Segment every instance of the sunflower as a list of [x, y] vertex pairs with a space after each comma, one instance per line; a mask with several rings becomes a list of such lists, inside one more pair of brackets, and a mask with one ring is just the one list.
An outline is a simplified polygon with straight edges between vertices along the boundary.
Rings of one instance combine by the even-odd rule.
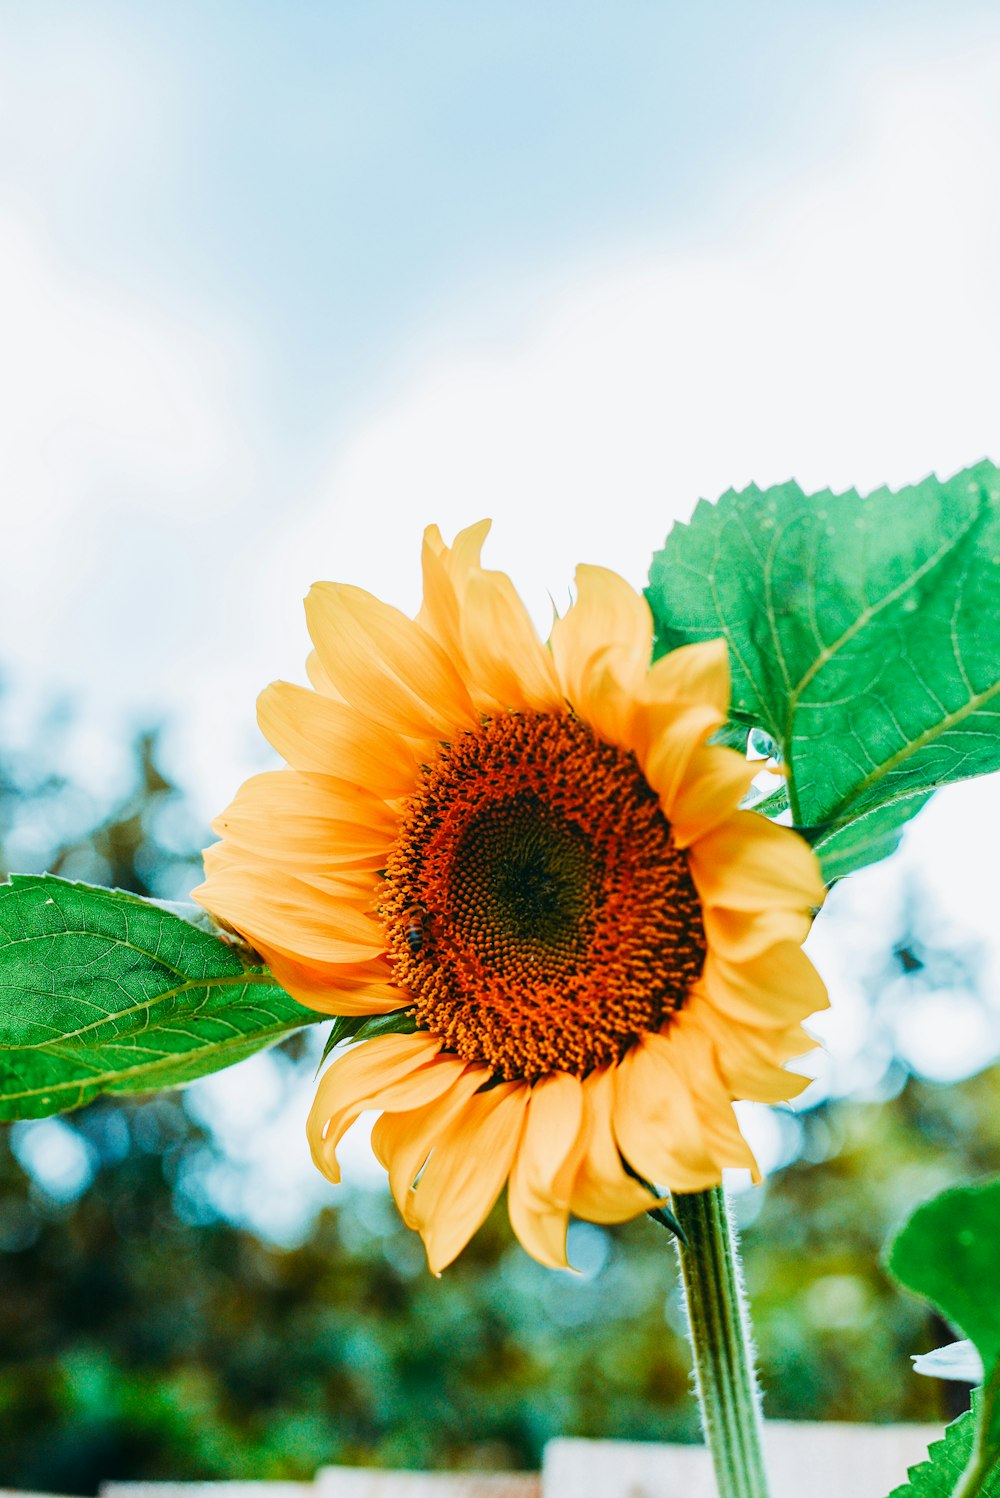
[[423, 538], [423, 604], [415, 621], [357, 587], [320, 582], [307, 597], [311, 689], [275, 682], [259, 698], [259, 725], [290, 768], [252, 777], [218, 821], [197, 900], [260, 951], [277, 979], [304, 1004], [335, 1015], [399, 1015], [386, 1032], [351, 1047], [323, 1075], [307, 1126], [315, 1163], [338, 1182], [337, 1144], [363, 1110], [381, 1110], [371, 1138], [405, 1222], [421, 1232], [434, 1273], [457, 1257], [506, 1186], [511, 1224], [525, 1248], [545, 1265], [565, 1266], [569, 1214], [598, 1223], [620, 1222], [655, 1205], [654, 1190], [697, 1191], [719, 1183], [723, 1167], [757, 1167], [733, 1112], [733, 1100], [785, 1101], [807, 1084], [783, 1065], [813, 1045], [800, 1021], [826, 1004], [825, 988], [800, 946], [825, 892], [815, 857], [799, 835], [739, 806], [759, 765], [709, 739], [727, 719], [729, 663], [724, 640], [682, 647], [650, 664], [653, 622], [645, 600], [610, 570], [580, 566], [576, 599], [543, 645], [507, 575], [480, 566], [486, 521], [445, 544], [435, 526]]

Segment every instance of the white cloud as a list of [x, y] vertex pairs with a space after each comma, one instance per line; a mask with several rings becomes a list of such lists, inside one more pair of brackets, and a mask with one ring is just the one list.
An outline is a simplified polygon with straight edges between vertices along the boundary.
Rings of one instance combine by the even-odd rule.
[[94, 509], [112, 495], [144, 510], [192, 518], [220, 502], [213, 491], [232, 459], [231, 417], [217, 394], [223, 378], [218, 350], [207, 336], [69, 272], [37, 234], [12, 216], [0, 219], [0, 318], [4, 331], [0, 355], [0, 398], [5, 436], [0, 454], [0, 477], [7, 500], [5, 519], [26, 532], [57, 542], [62, 529], [79, 511], [91, 521]]
[[229, 329], [195, 327], [73, 270], [39, 228], [0, 204], [0, 504], [5, 542], [0, 552], [0, 635], [3, 667], [51, 688], [74, 689], [84, 709], [159, 716], [175, 709], [185, 684], [172, 676], [180, 659], [190, 668], [199, 644], [198, 611], [235, 512], [252, 483], [252, 444], [240, 421], [249, 352]]

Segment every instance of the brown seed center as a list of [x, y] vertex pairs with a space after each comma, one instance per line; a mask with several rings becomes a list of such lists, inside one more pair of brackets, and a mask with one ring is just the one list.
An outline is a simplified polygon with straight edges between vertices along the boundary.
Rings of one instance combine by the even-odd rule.
[[642, 1033], [662, 1028], [702, 971], [705, 947], [700, 905], [684, 853], [674, 847], [669, 826], [632, 753], [600, 741], [589, 727], [570, 715], [509, 714], [491, 719], [453, 740], [426, 770], [407, 807], [387, 868], [379, 908], [397, 981], [413, 994], [417, 1024], [443, 1038], [447, 1049], [469, 1060], [485, 1061], [499, 1077], [534, 1079], [553, 1070], [581, 1076], [620, 1058]]

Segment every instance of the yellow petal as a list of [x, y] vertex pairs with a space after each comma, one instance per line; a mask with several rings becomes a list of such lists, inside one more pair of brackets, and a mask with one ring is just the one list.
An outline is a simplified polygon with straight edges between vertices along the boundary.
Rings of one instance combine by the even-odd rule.
[[800, 910], [762, 907], [755, 910], [726, 909], [703, 904], [702, 919], [709, 950], [737, 963], [743, 963], [760, 956], [778, 943], [787, 942], [801, 944], [808, 934], [811, 923], [810, 913]]
[[637, 707], [635, 693], [622, 682], [620, 652], [615, 646], [594, 655], [574, 706], [578, 714], [604, 742], [627, 748], [633, 748], [635, 736], [634, 724]]
[[421, 608], [416, 617], [416, 623], [442, 646], [451, 660], [465, 669], [463, 673], [468, 680], [468, 673], [462, 649], [460, 625], [460, 601], [440, 551], [431, 544], [429, 533], [425, 533], [422, 561], [423, 581], [423, 599]]
[[388, 1035], [360, 1043], [334, 1062], [321, 1079], [307, 1122], [307, 1135], [315, 1165], [335, 1184], [341, 1179], [335, 1150], [348, 1128], [365, 1110], [392, 1107], [407, 1109], [426, 1104], [446, 1090], [454, 1080], [453, 1067], [437, 1063], [441, 1040], [420, 1032], [409, 1035]]
[[717, 1106], [709, 1106], [696, 1096], [695, 1103], [708, 1149], [723, 1169], [748, 1169], [754, 1182], [759, 1183], [762, 1178], [762, 1173], [752, 1150], [742, 1134], [731, 1101], [720, 1100]]
[[583, 1119], [583, 1089], [579, 1080], [564, 1073], [552, 1073], [531, 1088], [524, 1128], [511, 1174], [508, 1192], [508, 1207], [511, 1224], [517, 1237], [532, 1256], [549, 1267], [567, 1267], [566, 1246], [570, 1198], [585, 1140], [580, 1136]]
[[[813, 1049], [817, 1043], [797, 1023], [781, 1029], [763, 1031], [740, 1025], [720, 1023], [705, 1006], [692, 1003], [685, 1016], [687, 1025], [694, 1032], [700, 1030], [708, 1035], [718, 1072], [731, 1098], [770, 1103], [786, 1102], [802, 1092], [811, 1079], [785, 1069], [784, 1063]], [[684, 1037], [696, 1043], [696, 1035]]]
[[419, 765], [412, 742], [373, 724], [368, 718], [345, 703], [339, 703], [306, 688], [283, 682], [274, 682], [258, 697], [257, 720], [266, 738], [294, 770], [315, 772], [338, 777], [379, 796], [398, 797], [414, 789]]
[[370, 869], [359, 869], [353, 865], [336, 864], [332, 872], [303, 861], [295, 877], [325, 895], [330, 895], [367, 913], [375, 914], [379, 876]]
[[681, 782], [673, 796], [661, 803], [668, 820], [672, 823], [675, 845], [686, 848], [716, 828], [736, 811], [740, 802], [747, 793], [758, 768], [735, 750], [716, 745], [701, 745], [696, 747], [688, 762]]
[[327, 894], [283, 871], [249, 866], [243, 869], [220, 872], [192, 892], [192, 898], [233, 927], [255, 947], [271, 946], [298, 960], [313, 958], [330, 963], [356, 963], [381, 954], [386, 943], [378, 923], [342, 900]]
[[738, 811], [695, 843], [687, 852], [691, 871], [704, 904], [733, 910], [782, 909], [806, 911], [821, 905], [826, 892], [817, 858], [802, 837], [791, 829], [775, 824], [756, 812]]
[[[615, 1075], [614, 1131], [622, 1153], [637, 1172], [648, 1182], [680, 1191], [700, 1190], [721, 1181], [721, 1170], [710, 1154], [691, 1094], [699, 1079], [686, 1077], [677, 1066], [671, 1038], [649, 1033], [626, 1054]], [[674, 1019], [672, 1029], [679, 1025], [684, 1015]]]
[[526, 610], [508, 577], [500, 572], [481, 571], [471, 574], [467, 583], [461, 622], [464, 654], [472, 676], [483, 684], [495, 699], [509, 708], [559, 712], [563, 707], [563, 697], [551, 656], [539, 640]]
[[232, 844], [245, 849], [293, 872], [312, 867], [332, 869], [335, 859], [355, 859], [370, 856], [383, 862], [396, 835], [399, 817], [382, 800], [350, 784], [330, 777], [287, 771], [270, 771], [248, 778], [224, 813], [212, 823], [213, 830]]
[[417, 620], [444, 648], [451, 659], [465, 664], [462, 648], [460, 618], [468, 577], [481, 569], [481, 550], [490, 529], [490, 520], [484, 520], [458, 533], [452, 546], [446, 547], [437, 526], [431, 525], [425, 530], [422, 549], [423, 601]]
[[306, 672], [313, 689], [322, 696], [341, 703], [347, 703], [340, 691], [336, 688], [326, 672], [315, 649], [308, 653], [306, 660]]
[[[390, 1189], [406, 1225], [414, 1229], [413, 1207], [415, 1203], [414, 1185], [432, 1150], [475, 1093], [489, 1078], [483, 1066], [458, 1063], [458, 1070], [447, 1091], [432, 1102], [419, 1109], [383, 1113], [374, 1126], [370, 1142], [376, 1157], [388, 1171]], [[439, 1058], [438, 1065], [446, 1058]]]
[[575, 1216], [597, 1223], [613, 1223], [628, 1220], [655, 1205], [657, 1201], [623, 1167], [613, 1128], [614, 1067], [590, 1073], [583, 1083], [584, 1105], [581, 1158], [573, 1185], [570, 1207]]
[[646, 672], [652, 648], [653, 624], [648, 604], [624, 579], [606, 568], [582, 565], [576, 571], [577, 599], [565, 615], [554, 624], [550, 640], [553, 659], [565, 697], [580, 711], [589, 700], [588, 681], [596, 663], [611, 669], [626, 688], [634, 690]]
[[[734, 1097], [751, 1101], [773, 1104], [790, 1101], [801, 1094], [810, 1084], [812, 1078], [786, 1069], [783, 1065], [776, 1065], [773, 1053], [762, 1054], [755, 1045], [752, 1036], [732, 1029], [720, 1047], [719, 1064], [725, 1079]], [[817, 1044], [799, 1026], [788, 1031], [778, 1055], [782, 1062], [804, 1054]]]
[[[481, 556], [482, 548], [493, 524], [489, 519], [484, 519], [464, 528], [457, 533], [452, 546], [443, 548], [443, 552], [449, 572], [460, 594], [465, 580], [481, 568]], [[436, 526], [428, 529], [436, 531]]]
[[[707, 1023], [691, 1023], [689, 1014], [688, 1023], [676, 1029], [670, 1038], [673, 1044], [673, 1055], [678, 1072], [689, 1079], [694, 1104], [707, 1150], [721, 1172], [725, 1168], [748, 1168], [754, 1180], [761, 1179], [757, 1163], [740, 1130], [732, 1105], [731, 1095], [721, 1071], [717, 1051], [718, 1026]], [[692, 994], [688, 1001], [691, 1011], [695, 1009], [696, 999]]]
[[792, 942], [780, 942], [759, 955], [742, 962], [732, 961], [709, 948], [700, 985], [707, 1001], [730, 1023], [760, 1029], [786, 1029], [809, 1015], [827, 1007], [829, 1002], [824, 983], [810, 960], [798, 945]]
[[481, 551], [492, 525], [490, 519], [484, 519], [460, 530], [451, 546], [445, 545], [438, 525], [432, 524], [426, 527], [423, 540], [423, 552], [440, 558], [452, 583], [461, 600], [467, 579], [474, 572], [481, 569]]
[[318, 1011], [335, 1015], [369, 1015], [389, 1012], [412, 1004], [412, 994], [392, 983], [390, 965], [381, 957], [360, 964], [339, 964], [297, 961], [274, 948], [263, 945], [257, 948], [276, 980], [299, 1002]]
[[723, 638], [680, 647], [661, 657], [650, 669], [643, 684], [642, 692], [647, 701], [701, 703], [711, 705], [723, 719], [728, 713], [730, 698], [730, 676], [728, 648]]
[[437, 1144], [415, 1190], [411, 1210], [412, 1220], [423, 1238], [431, 1271], [437, 1275], [456, 1258], [493, 1207], [507, 1178], [518, 1143], [530, 1088], [524, 1083], [504, 1083], [473, 1096]]
[[658, 793], [663, 809], [672, 806], [688, 772], [692, 760], [709, 734], [719, 727], [720, 719], [715, 709], [707, 704], [653, 704], [639, 705], [633, 715], [630, 741], [647, 782]]
[[322, 583], [314, 585], [306, 600], [307, 623], [325, 673], [348, 702], [379, 726], [421, 739], [452, 736], [454, 732], [479, 721], [459, 675], [439, 644], [405, 615], [361, 589], [342, 584]]

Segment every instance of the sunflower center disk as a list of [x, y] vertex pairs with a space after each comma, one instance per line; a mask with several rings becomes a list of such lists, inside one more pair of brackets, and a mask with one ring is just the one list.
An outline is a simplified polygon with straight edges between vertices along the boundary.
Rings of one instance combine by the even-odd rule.
[[595, 1068], [618, 1060], [642, 1033], [662, 1028], [702, 970], [705, 948], [700, 906], [685, 857], [673, 844], [669, 825], [631, 752], [601, 742], [585, 724], [570, 716], [510, 713], [456, 738], [427, 770], [408, 807], [388, 864], [379, 908], [397, 981], [412, 992], [418, 1025], [442, 1037], [447, 1049], [469, 1060], [485, 1061], [503, 1079], [534, 1078], [556, 1069], [583, 1077]]

